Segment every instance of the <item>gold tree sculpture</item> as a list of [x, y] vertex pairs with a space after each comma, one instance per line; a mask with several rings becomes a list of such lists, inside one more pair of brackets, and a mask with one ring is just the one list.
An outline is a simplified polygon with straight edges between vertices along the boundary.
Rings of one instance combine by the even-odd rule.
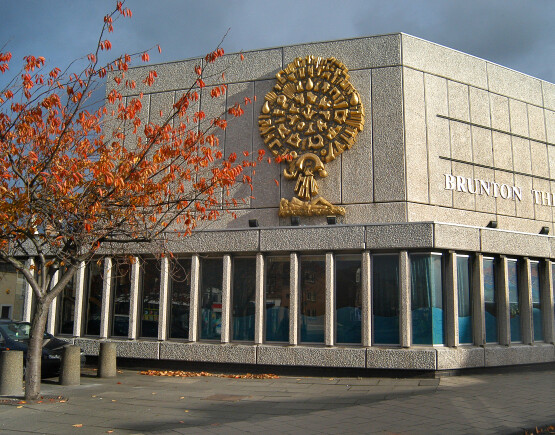
[[280, 157], [289, 165], [284, 170], [284, 176], [288, 179], [296, 179], [295, 192], [297, 196], [290, 201], [285, 198], [281, 198], [279, 216], [345, 215], [345, 209], [332, 204], [318, 194], [318, 186], [314, 176], [327, 177], [325, 163], [331, 162], [344, 151], [354, 145], [358, 133], [364, 129], [364, 110], [359, 93], [350, 82], [348, 71], [344, 64], [333, 57], [327, 59], [313, 56], [297, 58], [276, 74], [277, 81], [272, 91], [266, 94], [259, 119], [259, 129], [265, 143], [276, 157]]

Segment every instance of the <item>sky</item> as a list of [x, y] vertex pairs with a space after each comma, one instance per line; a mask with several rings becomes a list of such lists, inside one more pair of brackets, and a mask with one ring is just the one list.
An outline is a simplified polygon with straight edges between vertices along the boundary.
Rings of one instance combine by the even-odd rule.
[[[127, 0], [126, 5], [133, 11], [133, 18], [117, 21], [114, 34], [110, 34], [114, 54], [142, 51], [159, 44], [163, 50], [160, 55], [156, 50], [151, 57], [152, 64], [201, 56], [215, 48], [229, 29], [223, 44], [226, 53], [311, 42], [402, 32], [471, 54], [555, 84], [555, 0], [270, 0]], [[0, 51], [11, 51], [15, 64], [28, 54], [45, 57], [48, 65], [62, 67], [92, 51], [96, 43], [104, 16], [115, 7], [116, 0], [0, 0]]]

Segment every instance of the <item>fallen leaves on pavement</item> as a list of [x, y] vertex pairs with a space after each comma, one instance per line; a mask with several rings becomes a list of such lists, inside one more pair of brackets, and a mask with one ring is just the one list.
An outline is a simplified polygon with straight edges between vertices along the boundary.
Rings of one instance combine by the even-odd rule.
[[543, 427], [535, 427], [534, 429], [530, 430], [525, 430], [524, 434], [526, 435], [541, 434], [555, 434], [555, 425], [549, 425], [551, 426]]
[[167, 370], [148, 370], [139, 372], [141, 375], [156, 376], [179, 377], [217, 377], [222, 378], [245, 379], [278, 379], [280, 376], [273, 374], [253, 374], [249, 373], [243, 374], [217, 374], [203, 371], [199, 372], [182, 371], [178, 370], [177, 371]]

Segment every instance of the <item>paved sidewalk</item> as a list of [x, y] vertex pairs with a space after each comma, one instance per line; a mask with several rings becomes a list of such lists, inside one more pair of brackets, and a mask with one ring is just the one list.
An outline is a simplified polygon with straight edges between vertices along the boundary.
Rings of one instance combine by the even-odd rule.
[[30, 404], [0, 403], [0, 433], [19, 434], [39, 433], [56, 434], [148, 434], [152, 433], [217, 434], [261, 433], [268, 434], [354, 434], [367, 433], [440, 434], [501, 434], [522, 433], [522, 429], [555, 423], [555, 368], [517, 373], [491, 373], [435, 379], [341, 378], [287, 377], [259, 380], [216, 378], [212, 377], [178, 378], [143, 376], [136, 371], [124, 370], [114, 379], [99, 379], [91, 375], [82, 377], [82, 385], [74, 387], [63, 387], [48, 381], [42, 384], [43, 396], [64, 396], [68, 401]]

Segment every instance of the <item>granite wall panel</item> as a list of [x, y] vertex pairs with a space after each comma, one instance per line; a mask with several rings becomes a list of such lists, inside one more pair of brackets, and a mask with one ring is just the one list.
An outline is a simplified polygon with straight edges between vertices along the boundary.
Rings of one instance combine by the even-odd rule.
[[255, 208], [270, 207], [279, 207], [279, 201], [282, 196], [280, 190], [280, 174], [283, 170], [284, 164], [279, 164], [273, 161], [268, 164], [267, 159], [273, 156], [259, 133], [257, 120], [265, 100], [265, 95], [272, 90], [275, 80], [255, 81], [254, 88], [254, 92], [256, 99], [253, 104], [256, 120], [253, 124], [253, 129], [252, 133], [253, 141], [253, 154], [258, 155], [259, 150], [265, 151], [265, 160], [257, 164], [257, 170], [253, 180], [253, 194], [254, 198], [251, 201], [251, 207]]
[[546, 128], [543, 108], [537, 106], [531, 105], [527, 105], [528, 119], [529, 134], [532, 139], [539, 141], [546, 141], [546, 133], [545, 128]]
[[221, 73], [225, 72], [225, 83], [244, 82], [258, 80], [273, 79], [276, 73], [280, 71], [283, 67], [282, 62], [282, 48], [273, 48], [243, 52], [244, 60], [241, 60], [240, 53], [234, 53], [226, 55], [209, 65], [206, 71], [212, 74], [205, 74], [205, 81], [207, 85], [222, 83]]
[[485, 89], [487, 89], [487, 80], [486, 61], [464, 53], [427, 41], [408, 35], [402, 34], [403, 58], [403, 64], [416, 69], [422, 71]]
[[535, 345], [531, 346], [521, 345], [516, 345], [508, 347], [504, 346], [485, 346], [485, 361], [487, 367], [496, 366], [514, 365], [540, 363], [551, 362], [555, 361], [554, 345], [544, 344], [546, 345]]
[[451, 158], [450, 152], [449, 135], [449, 121], [437, 115], [448, 116], [448, 105], [447, 80], [427, 74], [424, 74], [426, 102], [426, 118], [427, 130], [429, 175], [430, 203], [449, 207], [453, 207], [453, 193], [444, 189], [445, 181], [444, 174], [452, 174], [452, 162], [439, 157]]
[[284, 63], [285, 65], [292, 61], [296, 58], [311, 55], [325, 57], [334, 57], [343, 62], [350, 71], [362, 69], [392, 66], [401, 64], [400, 40], [401, 36], [400, 34], [387, 35], [361, 38], [340, 41], [320, 42], [284, 47]]
[[483, 228], [481, 230], [481, 250], [485, 253], [493, 253], [518, 256], [543, 257], [549, 257], [550, 253], [550, 249], [549, 238], [536, 234], [527, 234], [494, 229]]
[[424, 77], [423, 73], [409, 68], [403, 68], [403, 87], [405, 118], [405, 140], [407, 175], [407, 199], [410, 201], [429, 203], [429, 189], [428, 151], [427, 147], [425, 106], [424, 83]]
[[402, 72], [400, 67], [374, 69], [372, 73], [372, 127], [374, 170], [374, 202], [402, 201], [406, 199], [405, 156], [404, 138]]
[[555, 84], [543, 81], [541, 82], [542, 88], [543, 102], [545, 108], [550, 110], [555, 111]]
[[437, 348], [437, 370], [443, 370], [478, 367], [485, 367], [485, 353], [483, 348], [464, 347], [450, 348], [444, 347], [446, 348]]
[[[257, 155], [253, 155], [253, 136], [258, 134], [258, 130], [254, 124], [254, 108], [253, 104], [245, 104], [245, 99], [254, 100], [254, 82], [228, 84], [227, 99], [227, 109], [239, 102], [244, 111], [243, 115], [239, 117], [235, 117], [229, 114], [226, 114], [228, 125], [225, 131], [225, 138], [224, 155], [226, 159], [234, 152], [237, 156], [237, 161], [251, 161], [256, 160]], [[224, 190], [224, 207], [228, 204], [230, 208], [238, 208], [249, 207], [251, 199], [251, 189], [248, 183], [242, 183], [242, 175], [237, 178], [239, 182], [231, 188], [229, 194]], [[253, 168], [244, 168], [243, 175], [253, 176]], [[244, 152], [249, 152], [248, 156], [244, 156]]]
[[416, 224], [376, 225], [366, 227], [366, 246], [368, 250], [395, 248], [403, 249], [414, 248], [428, 248], [433, 246], [433, 224], [429, 223], [420, 223]]
[[[344, 223], [349, 224], [387, 223], [407, 222], [406, 204], [403, 202], [394, 202], [392, 203], [381, 203], [361, 204], [345, 205], [346, 213], [344, 217], [341, 217]], [[325, 224], [325, 220], [322, 218], [321, 225]]]
[[[496, 200], [493, 196], [489, 196], [481, 192], [475, 195], [476, 207], [476, 211], [484, 212], [489, 213], [497, 213], [497, 207]], [[477, 165], [474, 169], [474, 174], [475, 178], [481, 180], [490, 181], [495, 179], [495, 172], [493, 169], [478, 167]], [[491, 146], [490, 149], [491, 152]]]
[[343, 249], [364, 249], [364, 228], [359, 226], [331, 226], [327, 227], [297, 227], [269, 229], [260, 229], [260, 250], [264, 252], [267, 251], [303, 251], [320, 250], [327, 251]]
[[360, 94], [365, 110], [365, 121], [364, 130], [358, 134], [356, 143], [352, 148], [341, 155], [341, 201], [343, 204], [362, 203], [369, 203], [373, 202], [373, 167], [372, 144], [372, 127], [371, 84], [371, 70], [350, 71], [350, 81]]
[[487, 62], [488, 88], [491, 92], [503, 95], [529, 103], [542, 106], [542, 82], [538, 79], [526, 75], [502, 66]]

